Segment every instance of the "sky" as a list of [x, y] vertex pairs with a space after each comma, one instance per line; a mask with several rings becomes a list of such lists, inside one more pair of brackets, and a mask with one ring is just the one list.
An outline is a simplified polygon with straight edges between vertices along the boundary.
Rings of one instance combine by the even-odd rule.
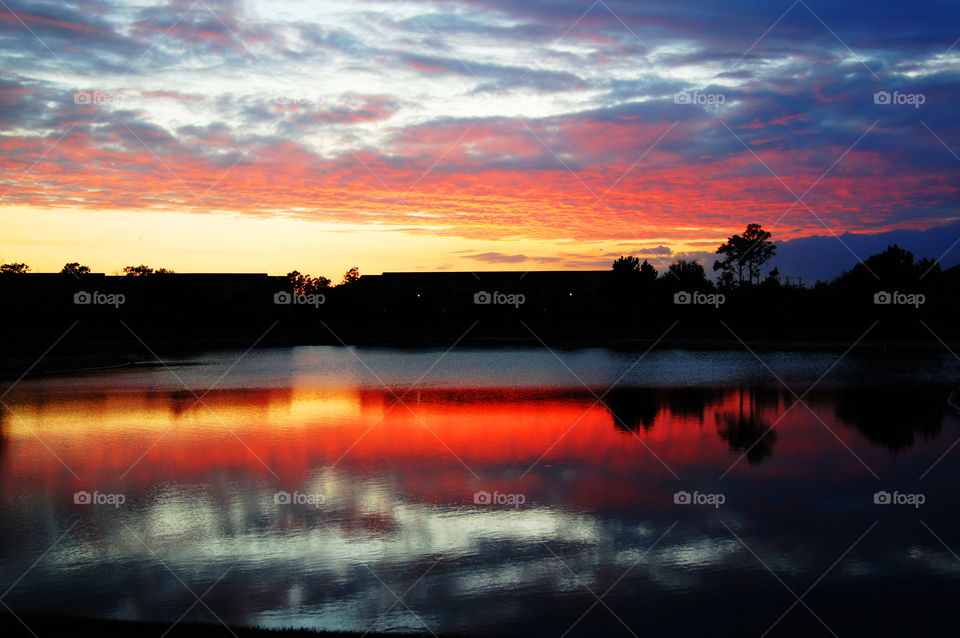
[[[403, 270], [604, 269], [620, 254], [636, 254], [661, 267], [680, 257], [695, 258], [708, 265], [719, 242], [755, 221], [794, 246], [827, 246], [835, 271], [868, 256], [866, 236], [936, 237], [938, 250], [960, 234], [960, 118], [960, 5], [954, 1], [600, 0], [450, 0], [405, 2], [298, 0], [44, 1], [0, 0], [0, 262], [27, 262], [35, 272], [55, 271], [71, 260], [108, 273], [139, 262], [184, 272], [309, 272], [334, 278], [353, 265], [368, 273]], [[790, 263], [796, 277], [810, 263], [825, 268], [817, 250], [793, 251]]]

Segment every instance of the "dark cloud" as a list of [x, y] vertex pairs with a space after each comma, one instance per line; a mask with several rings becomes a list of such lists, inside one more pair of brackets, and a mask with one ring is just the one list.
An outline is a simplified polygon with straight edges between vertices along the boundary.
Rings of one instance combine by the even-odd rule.
[[862, 260], [885, 249], [890, 245], [896, 244], [912, 252], [919, 258], [941, 259], [941, 267], [946, 268], [960, 264], [960, 224], [954, 223], [940, 227], [927, 230], [897, 230], [872, 234], [852, 233], [813, 236], [778, 242], [778, 251], [771, 264], [779, 268], [782, 276], [794, 279], [802, 278], [805, 283], [811, 284], [818, 280], [827, 281], [850, 269]]
[[134, 39], [120, 33], [118, 25], [110, 20], [115, 8], [111, 3], [98, 0], [86, 2], [57, 2], [10, 0], [0, 7], [0, 53], [18, 60], [17, 66], [22, 73], [44, 70], [70, 74], [94, 69], [123, 73], [146, 46]]
[[194, 57], [213, 55], [219, 57], [225, 56], [237, 63], [244, 59], [248, 61], [260, 61], [258, 52], [273, 52], [277, 48], [278, 34], [269, 27], [255, 22], [244, 13], [242, 3], [238, 0], [208, 0], [202, 3], [195, 3], [184, 0], [169, 0], [166, 5], [145, 6], [129, 27], [135, 37], [163, 48], [176, 48], [182, 54], [184, 48]]
[[[448, 0], [445, 4], [459, 6], [479, 13], [491, 11], [524, 24], [538, 24], [540, 31], [530, 34], [548, 41], [563, 34], [572, 39], [596, 39], [602, 34], [618, 42], [636, 43], [638, 38], [646, 44], [681, 40], [699, 44], [702, 49], [720, 55], [742, 56], [752, 46], [753, 59], [786, 51], [813, 49], [845, 50], [844, 42], [855, 51], [881, 59], [890, 56], [890, 51], [942, 52], [957, 38], [955, 26], [960, 18], [960, 6], [950, 0], [936, 0], [913, 4], [891, 1], [866, 2], [777, 4], [761, 0], [720, 0], [713, 2], [693, 0], [652, 0], [641, 3], [628, 0], [612, 0], [591, 6], [575, 0], [536, 0], [520, 3], [509, 0]], [[756, 40], [767, 31], [761, 42]]]
[[411, 68], [426, 75], [441, 74], [451, 74], [474, 78], [481, 83], [474, 89], [474, 93], [505, 90], [520, 87], [531, 88], [541, 91], [577, 90], [584, 87], [584, 81], [572, 73], [555, 71], [546, 71], [529, 68], [508, 66], [470, 61], [454, 58], [447, 58], [409, 53], [399, 54], [401, 62]]

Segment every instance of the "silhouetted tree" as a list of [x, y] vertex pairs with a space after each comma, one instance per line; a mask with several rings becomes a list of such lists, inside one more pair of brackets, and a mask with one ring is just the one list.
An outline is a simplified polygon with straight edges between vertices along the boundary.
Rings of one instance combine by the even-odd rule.
[[312, 277], [308, 274], [302, 274], [295, 270], [287, 274], [288, 279], [290, 280], [293, 291], [299, 294], [313, 294], [330, 287], [331, 281], [327, 278], [322, 276]]
[[610, 318], [617, 331], [636, 330], [637, 322], [643, 320], [643, 310], [651, 301], [654, 284], [657, 278], [657, 271], [645, 260], [641, 263], [639, 258], [634, 256], [621, 256], [613, 262], [608, 295], [606, 302], [606, 309], [610, 314]]
[[612, 267], [613, 272], [620, 277], [629, 278], [631, 281], [635, 279], [640, 283], [650, 283], [656, 280], [657, 276], [657, 271], [645, 258], [641, 264], [639, 258], [632, 256], [621, 256], [613, 262]]
[[747, 225], [746, 229], [743, 235], [734, 234], [723, 244], [717, 249], [716, 254], [724, 257], [714, 262], [713, 269], [725, 271], [721, 276], [721, 283], [729, 285], [735, 280], [738, 285], [757, 283], [761, 280], [762, 267], [776, 252], [776, 246], [771, 239], [771, 233], [762, 229], [760, 224], [752, 223]]
[[90, 267], [82, 265], [77, 262], [71, 262], [64, 265], [60, 272], [62, 274], [76, 275], [89, 274], [91, 271]]
[[661, 275], [661, 280], [681, 289], [688, 290], [703, 290], [710, 289], [714, 286], [706, 276], [703, 266], [695, 260], [688, 260], [680, 259], [668, 266], [668, 271]]
[[305, 275], [296, 270], [290, 272], [286, 275], [294, 292], [302, 293], [307, 281], [309, 281], [309, 275]]
[[126, 277], [141, 277], [150, 275], [154, 273], [154, 269], [145, 265], [141, 265], [137, 266], [127, 266], [122, 269]]
[[340, 285], [343, 286], [350, 286], [357, 283], [360, 277], [359, 268], [357, 267], [352, 267], [344, 274], [343, 279]]
[[628, 273], [634, 273], [639, 272], [640, 268], [639, 258], [632, 256], [621, 256], [613, 262], [612, 269], [615, 273], [621, 274]]
[[889, 246], [882, 252], [871, 256], [834, 280], [834, 284], [842, 286], [847, 285], [859, 285], [874, 289], [880, 284], [890, 287], [898, 287], [909, 288], [918, 284], [923, 276], [940, 274], [940, 265], [931, 259], [925, 258], [915, 261], [913, 253], [894, 244]]
[[640, 280], [641, 284], [648, 285], [656, 281], [658, 274], [656, 268], [644, 260], [640, 266], [639, 270]]
[[140, 265], [136, 266], [127, 266], [122, 269], [126, 277], [141, 277], [155, 275], [174, 274], [174, 271], [166, 268], [152, 269], [154, 268], [144, 265]]
[[0, 274], [25, 274], [31, 269], [26, 263], [9, 263], [0, 265]]
[[[718, 278], [718, 284], [721, 289], [729, 289], [734, 287], [736, 279], [733, 271], [728, 270], [721, 273]], [[714, 270], [717, 269], [715, 261], [714, 266]]]

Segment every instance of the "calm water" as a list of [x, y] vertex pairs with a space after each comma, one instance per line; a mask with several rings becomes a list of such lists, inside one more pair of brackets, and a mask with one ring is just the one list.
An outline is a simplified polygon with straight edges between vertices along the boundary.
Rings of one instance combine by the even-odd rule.
[[[958, 635], [953, 606], [960, 582], [960, 517], [957, 512], [960, 420], [947, 398], [960, 384], [960, 364], [949, 355], [909, 361], [846, 357], [821, 379], [840, 354], [759, 353], [769, 370], [748, 352], [653, 351], [637, 365], [639, 354], [591, 350], [560, 351], [559, 359], [545, 349], [417, 351], [315, 347], [253, 351], [212, 353], [159, 366], [23, 381], [7, 395], [0, 421], [0, 590], [11, 588], [1, 600], [15, 610], [120, 618], [333, 629], [454, 632], [488, 635], [764, 635], [886, 635]], [[911, 503], [875, 504], [878, 490]], [[800, 405], [776, 377], [801, 396], [818, 381]], [[100, 503], [74, 502], [82, 490]]]

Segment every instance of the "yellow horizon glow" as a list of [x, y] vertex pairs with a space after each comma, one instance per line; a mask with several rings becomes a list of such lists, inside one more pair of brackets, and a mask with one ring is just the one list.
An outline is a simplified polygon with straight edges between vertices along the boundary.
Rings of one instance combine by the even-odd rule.
[[[496, 252], [541, 257], [558, 257], [575, 253], [595, 256], [598, 261], [607, 261], [604, 253], [639, 242], [584, 241], [521, 239], [483, 240], [414, 232], [393, 228], [374, 228], [287, 217], [263, 217], [226, 213], [195, 213], [8, 206], [0, 208], [0, 223], [6, 229], [0, 243], [0, 263], [26, 262], [33, 272], [58, 272], [67, 261], [87, 265], [95, 272], [120, 273], [124, 266], [141, 264], [172, 269], [177, 272], [252, 272], [282, 275], [293, 270], [328, 277], [336, 283], [347, 269], [357, 265], [363, 275], [388, 271], [457, 270], [461, 271], [565, 269], [562, 263], [527, 261], [491, 263], [465, 258], [464, 253]], [[674, 252], [682, 252], [684, 247], [671, 242]], [[656, 240], [641, 242], [656, 245]]]

